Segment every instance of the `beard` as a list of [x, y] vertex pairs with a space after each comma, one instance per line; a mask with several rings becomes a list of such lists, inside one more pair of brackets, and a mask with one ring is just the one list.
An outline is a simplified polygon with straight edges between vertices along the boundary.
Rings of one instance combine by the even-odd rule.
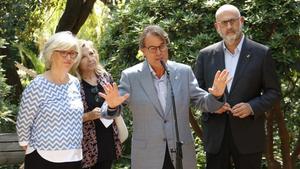
[[239, 29], [236, 31], [234, 30], [230, 30], [230, 32], [234, 33], [230, 35], [225, 35], [227, 34], [223, 33], [219, 30], [218, 29], [218, 34], [222, 37], [225, 42], [225, 43], [230, 44], [232, 44], [236, 42], [236, 40], [240, 39], [240, 38], [242, 35], [242, 24]]

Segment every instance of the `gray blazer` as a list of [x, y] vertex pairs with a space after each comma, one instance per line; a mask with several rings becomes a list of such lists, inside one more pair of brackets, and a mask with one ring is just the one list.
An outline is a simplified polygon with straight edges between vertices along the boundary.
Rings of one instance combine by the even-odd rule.
[[[133, 128], [131, 154], [131, 165], [132, 169], [161, 169], [164, 161], [166, 144], [167, 143], [170, 151], [174, 149], [176, 141], [174, 121], [171, 100], [170, 84], [168, 84], [168, 91], [166, 103], [166, 108], [164, 113], [160, 104], [153, 81], [153, 76], [150, 71], [147, 60], [123, 71], [121, 76], [119, 88], [121, 95], [129, 92], [130, 96], [126, 102], [131, 110], [133, 117]], [[219, 102], [214, 96], [199, 88], [197, 81], [190, 67], [186, 65], [178, 63], [168, 60], [167, 65], [170, 73], [170, 77], [174, 92], [176, 105], [180, 139], [183, 143], [183, 167], [186, 169], [191, 169], [196, 168], [196, 162], [194, 142], [189, 123], [189, 109], [190, 103], [203, 111], [215, 111], [223, 105], [223, 102]], [[175, 167], [175, 153], [169, 152], [174, 165]]]

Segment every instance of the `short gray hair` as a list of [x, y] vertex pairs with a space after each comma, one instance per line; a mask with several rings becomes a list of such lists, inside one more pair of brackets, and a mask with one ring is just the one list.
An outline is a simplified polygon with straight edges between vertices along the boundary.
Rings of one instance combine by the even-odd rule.
[[159, 37], [166, 42], [167, 46], [170, 42], [168, 35], [160, 26], [156, 25], [150, 25], [146, 27], [145, 27], [143, 32], [140, 34], [139, 41], [139, 48], [141, 49], [145, 47], [144, 42], [145, 39], [148, 34], [154, 35]]
[[[80, 52], [77, 38], [69, 31], [64, 31], [56, 33], [49, 38], [45, 44], [40, 56], [43, 60], [45, 65], [46, 70], [48, 70], [50, 69], [52, 64], [51, 59], [54, 51], [57, 50], [67, 50], [73, 48], [75, 48], [75, 51], [79, 53], [78, 54], [79, 56]], [[78, 58], [79, 57], [75, 58], [78, 59]]]

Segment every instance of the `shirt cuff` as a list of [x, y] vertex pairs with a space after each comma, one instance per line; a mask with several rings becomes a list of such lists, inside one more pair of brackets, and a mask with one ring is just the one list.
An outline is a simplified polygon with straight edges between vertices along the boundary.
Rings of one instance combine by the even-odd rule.
[[250, 110], [252, 116], [253, 114], [254, 116], [254, 112], [250, 104], [248, 102], [248, 106]]

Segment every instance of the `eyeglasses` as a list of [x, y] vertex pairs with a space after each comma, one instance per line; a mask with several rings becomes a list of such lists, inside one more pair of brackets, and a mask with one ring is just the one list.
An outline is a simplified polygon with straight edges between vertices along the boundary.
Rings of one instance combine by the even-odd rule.
[[235, 23], [237, 22], [235, 21], [237, 21], [241, 18], [239, 17], [235, 18], [234, 18], [227, 20], [216, 22], [218, 23], [222, 26], [224, 27], [228, 25], [229, 22], [231, 26], [232, 25]]
[[79, 52], [73, 51], [60, 50], [56, 50], [53, 52], [57, 52], [60, 53], [61, 56], [65, 59], [66, 59], [68, 55], [69, 55], [72, 60], [73, 60], [77, 57], [78, 53]]
[[159, 46], [154, 46], [146, 47], [150, 53], [156, 53], [158, 48], [160, 51], [161, 52], [166, 51], [168, 47], [166, 44], [163, 44]]

